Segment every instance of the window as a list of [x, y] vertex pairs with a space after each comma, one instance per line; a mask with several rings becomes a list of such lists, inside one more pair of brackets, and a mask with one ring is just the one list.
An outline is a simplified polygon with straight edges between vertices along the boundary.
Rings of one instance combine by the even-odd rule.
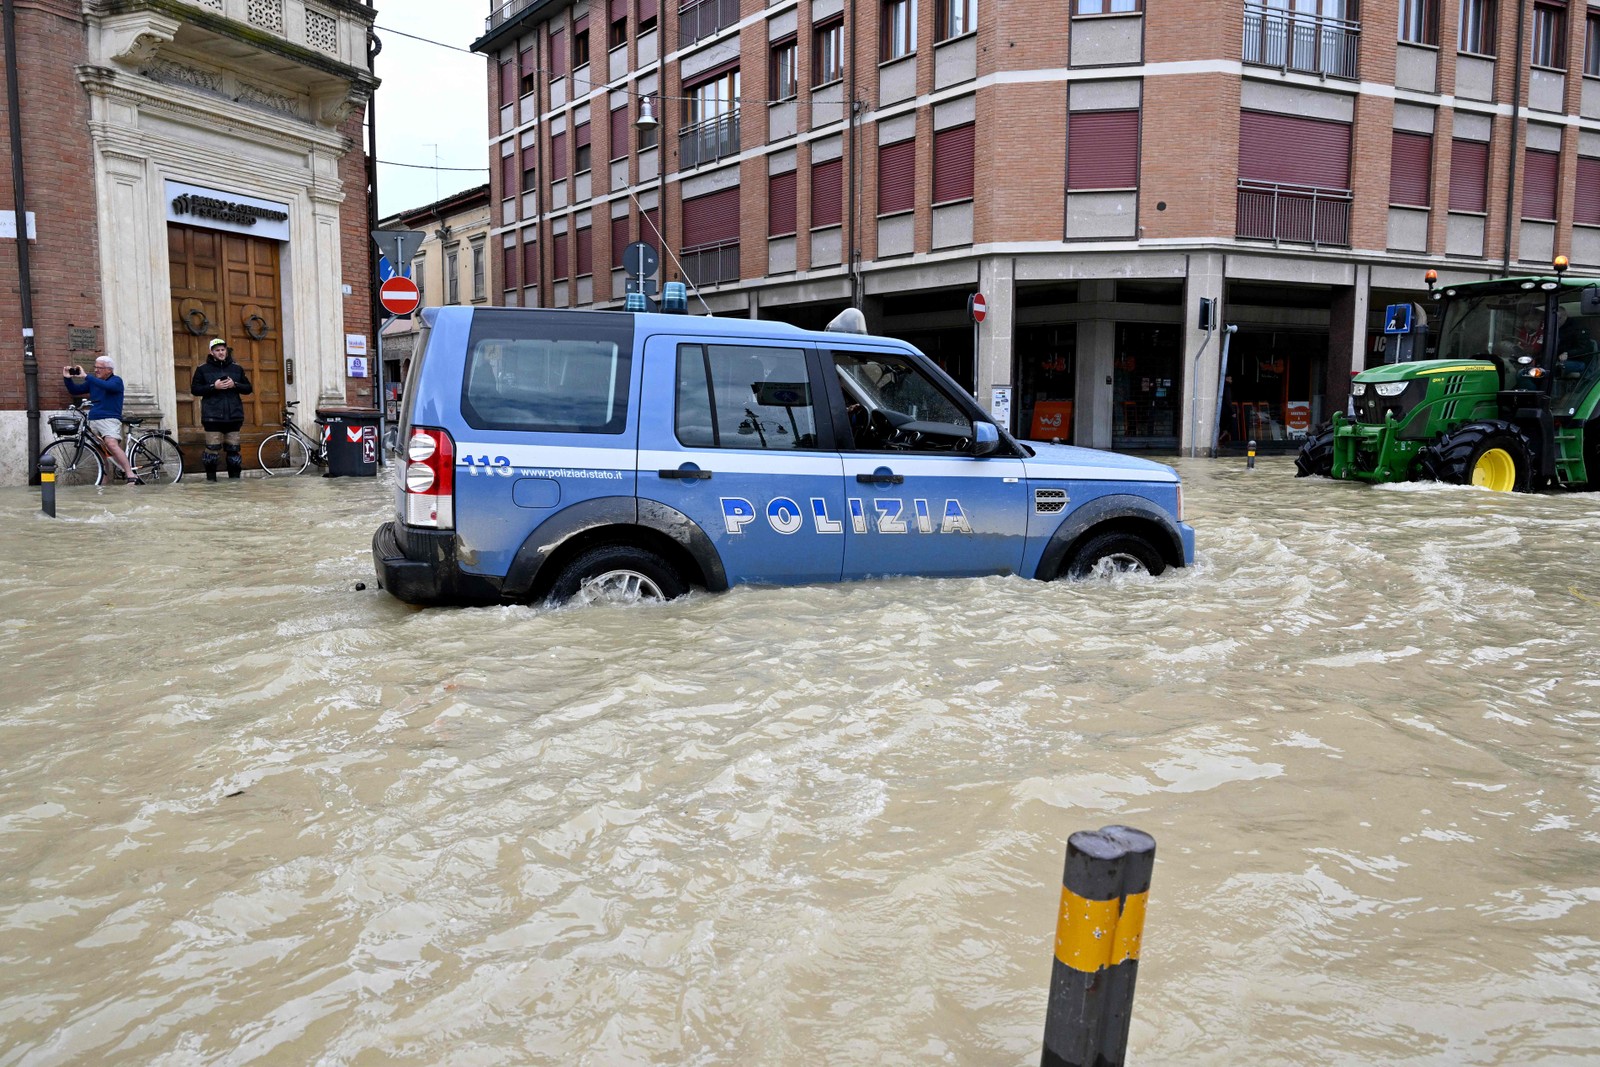
[[915, 205], [915, 140], [909, 140], [879, 147], [878, 214], [885, 215], [911, 210]]
[[934, 140], [933, 178], [933, 204], [972, 199], [974, 191], [974, 125], [969, 124], [936, 132]]
[[736, 113], [739, 106], [740, 72], [736, 69], [717, 74], [709, 79], [690, 86], [685, 86], [687, 110], [685, 121], [687, 125], [696, 125], [724, 116]]
[[585, 226], [576, 230], [575, 237], [575, 275], [579, 277], [590, 276], [593, 272], [593, 250], [592, 227]]
[[517, 192], [517, 184], [516, 177], [518, 160], [514, 150], [511, 154], [501, 156], [501, 187], [500, 191], [502, 200], [514, 198]]
[[561, 30], [552, 30], [549, 36], [548, 44], [549, 64], [549, 78], [553, 81], [566, 75], [567, 71], [567, 58], [565, 33]]
[[1281, 113], [1241, 110], [1236, 217], [1237, 237], [1337, 245], [1350, 244], [1352, 127], [1349, 123], [1306, 118]]
[[530, 143], [523, 146], [521, 151], [522, 187], [524, 191], [532, 191], [536, 189], [537, 147], [536, 143]]
[[570, 251], [570, 234], [563, 233], [552, 236], [552, 280], [557, 282], [566, 281], [570, 275], [569, 259]]
[[624, 106], [613, 110], [610, 114], [610, 154], [613, 161], [625, 159], [629, 152], [627, 131], [629, 122], [628, 107]]
[[417, 254], [413, 257], [411, 276], [418, 289], [418, 303], [420, 307], [426, 305], [425, 290], [425, 280], [426, 276], [425, 263], [425, 257]]
[[1075, 0], [1073, 13], [1078, 16], [1136, 12], [1142, 10], [1142, 0]]
[[608, 29], [608, 49], [614, 49], [625, 46], [627, 42], [627, 26], [628, 0], [609, 0], [608, 9], [609, 24]]
[[1136, 110], [1113, 111], [1075, 112], [1069, 115], [1067, 149], [1068, 190], [1132, 189], [1138, 186], [1140, 112]]
[[796, 39], [792, 36], [772, 46], [769, 79], [769, 97], [775, 101], [788, 100], [797, 96], [798, 71]]
[[880, 42], [880, 61], [888, 61], [906, 56], [916, 52], [917, 20], [915, 0], [884, 0], [881, 10]]
[[690, 280], [702, 285], [738, 280], [740, 276], [739, 251], [740, 223], [740, 207], [739, 186], [729, 188], [684, 201], [682, 205], [682, 251], [680, 256], [684, 273]]
[[474, 315], [462, 385], [461, 410], [467, 424], [479, 429], [537, 432], [622, 434], [626, 427], [634, 327], [630, 316], [591, 316], [559, 323], [560, 334], [553, 336], [552, 316], [483, 310]]
[[840, 79], [842, 75], [843, 35], [843, 19], [836, 19], [814, 29], [812, 75], [813, 87], [821, 86]]
[[453, 305], [459, 303], [459, 253], [456, 245], [446, 249], [445, 260], [445, 274], [444, 283], [446, 291], [446, 303]]
[[517, 288], [517, 250], [515, 244], [502, 246], [502, 255], [503, 291], [510, 292]]
[[1525, 165], [1522, 216], [1529, 219], [1552, 220], [1556, 219], [1557, 183], [1559, 153], [1530, 148], [1525, 151]]
[[519, 53], [518, 61], [520, 81], [520, 93], [525, 96], [534, 92], [537, 86], [537, 65], [535, 48], [531, 45]]
[[574, 24], [572, 46], [572, 65], [574, 70], [589, 64], [590, 60], [590, 54], [588, 28], [588, 17], [584, 16], [576, 20]]
[[474, 301], [481, 301], [487, 298], [485, 247], [483, 240], [473, 241], [470, 248], [472, 268], [472, 297]]
[[537, 285], [539, 274], [539, 245], [533, 236], [535, 231], [531, 229], [524, 231], [522, 250], [522, 281], [524, 285], [529, 287]]
[[550, 139], [551, 149], [551, 174], [552, 182], [566, 179], [568, 172], [567, 143], [567, 136], [565, 132], [552, 134]]
[[646, 97], [641, 99], [641, 110], [647, 102], [652, 114], [658, 121], [658, 125], [650, 128], [637, 130], [637, 145], [640, 152], [653, 148], [658, 144], [660, 124], [665, 121], [661, 100], [657, 97]]
[[1545, 2], [1534, 3], [1530, 62], [1535, 66], [1564, 70], [1566, 66], [1564, 31], [1566, 12], [1566, 3]]
[[843, 200], [842, 159], [835, 159], [826, 162], [814, 163], [811, 169], [811, 227], [818, 228], [841, 225]]
[[626, 267], [624, 262], [626, 250], [629, 244], [628, 237], [628, 220], [627, 215], [612, 219], [610, 231], [611, 239], [611, 265], [614, 270]]
[[1496, 51], [1495, 31], [1497, 16], [1497, 6], [1495, 0], [1462, 0], [1459, 45], [1459, 51], [1484, 56], [1494, 56]]
[[514, 103], [517, 96], [517, 76], [515, 63], [511, 60], [505, 60], [500, 62], [498, 67], [500, 96], [499, 103], [502, 108]]
[[739, 116], [740, 71], [736, 68], [711, 73], [705, 80], [691, 86], [686, 85], [686, 123], [680, 134], [679, 166], [690, 167], [738, 153], [740, 140]]
[[741, 345], [684, 345], [678, 347], [675, 432], [682, 445], [695, 448], [732, 448], [750, 450], [792, 450], [817, 448], [816, 417], [804, 351]]
[[1574, 192], [1574, 223], [1600, 226], [1600, 158], [1579, 157], [1577, 161], [1576, 182]]
[[1432, 137], [1426, 134], [1396, 130], [1393, 134], [1392, 149], [1390, 204], [1427, 208], [1431, 201], [1430, 189], [1431, 169]]
[[660, 254], [662, 246], [660, 227], [660, 215], [659, 208], [652, 208], [644, 211], [641, 216], [640, 227], [640, 240], [649, 245]]
[[591, 123], [586, 122], [576, 126], [574, 132], [574, 173], [580, 174], [590, 170], [592, 157], [591, 136]]
[[1583, 75], [1600, 77], [1600, 16], [1592, 11], [1586, 15], [1586, 30]]
[[769, 215], [769, 237], [779, 237], [795, 234], [797, 230], [797, 172], [792, 171], [772, 176], [769, 179], [768, 207]]
[[658, 19], [658, 0], [639, 0], [638, 28], [639, 35], [652, 31], [656, 28]]
[[[971, 421], [959, 405], [907, 356], [883, 352], [835, 351], [831, 353], [847, 408], [859, 409], [863, 415], [851, 418], [854, 450], [936, 451], [951, 452], [962, 450], [972, 433]], [[925, 431], [912, 442], [896, 428], [913, 420]]]
[[936, 39], [941, 41], [964, 35], [975, 28], [974, 13], [975, 0], [936, 0]]
[[1453, 139], [1451, 147], [1449, 210], [1482, 214], [1487, 212], [1487, 181], [1489, 144], [1485, 142]]
[[1400, 41], [1429, 45], [1438, 45], [1438, 0], [1401, 0], [1399, 30], [1398, 37]]

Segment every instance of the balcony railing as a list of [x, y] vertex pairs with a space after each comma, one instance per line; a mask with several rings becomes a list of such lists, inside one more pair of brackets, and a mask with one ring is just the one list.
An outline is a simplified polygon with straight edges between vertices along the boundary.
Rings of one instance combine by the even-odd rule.
[[680, 255], [684, 276], [698, 286], [704, 286], [727, 282], [736, 282], [740, 279], [739, 245], [737, 241], [733, 241], [684, 250]]
[[736, 24], [739, 20], [739, 0], [692, 0], [679, 7], [679, 47], [686, 47], [725, 28]]
[[1328, 189], [1306, 186], [1241, 180], [1238, 184], [1236, 233], [1239, 238], [1265, 239], [1273, 241], [1349, 247], [1349, 231], [1352, 191]]
[[1246, 5], [1244, 14], [1242, 59], [1244, 63], [1355, 81], [1358, 67], [1360, 23], [1348, 20]]
[[506, 22], [530, 6], [533, 0], [505, 0], [505, 2], [497, 4], [492, 8], [490, 16], [486, 20], [486, 32], [492, 31]]
[[706, 120], [683, 129], [680, 133], [679, 164], [682, 168], [692, 167], [738, 153], [740, 146], [740, 127], [738, 110], [728, 114]]

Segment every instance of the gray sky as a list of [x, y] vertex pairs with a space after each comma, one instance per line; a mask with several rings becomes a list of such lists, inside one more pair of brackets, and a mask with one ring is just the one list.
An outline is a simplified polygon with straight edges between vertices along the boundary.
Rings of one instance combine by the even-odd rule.
[[456, 51], [401, 36], [402, 32], [464, 48], [483, 33], [490, 3], [470, 0], [378, 0], [376, 24], [383, 46], [374, 66], [382, 83], [376, 94], [377, 159], [432, 168], [439, 167], [482, 168], [477, 170], [431, 170], [378, 164], [379, 216], [387, 216], [487, 182], [487, 68], [484, 56]]

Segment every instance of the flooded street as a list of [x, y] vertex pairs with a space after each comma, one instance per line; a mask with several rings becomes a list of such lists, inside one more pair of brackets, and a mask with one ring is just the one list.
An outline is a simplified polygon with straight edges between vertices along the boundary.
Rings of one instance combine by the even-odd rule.
[[298, 478], [61, 491], [57, 521], [38, 516], [36, 491], [0, 489], [0, 754], [0, 1064], [1037, 1064], [1067, 835], [1116, 822], [1143, 828], [1159, 842], [1129, 1051], [1136, 1064], [1559, 1064], [1600, 1062], [1600, 497], [1294, 480], [1292, 458], [1271, 457], [1249, 472], [1240, 460], [1178, 460], [1200, 557], [1193, 570], [1072, 585], [1011, 579], [909, 580], [694, 596], [661, 606], [416, 611], [375, 588], [368, 542], [391, 506], [383, 480]]

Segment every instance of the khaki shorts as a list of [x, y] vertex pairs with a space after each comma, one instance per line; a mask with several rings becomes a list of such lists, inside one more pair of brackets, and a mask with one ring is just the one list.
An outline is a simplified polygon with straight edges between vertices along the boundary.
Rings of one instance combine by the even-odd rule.
[[99, 438], [111, 437], [121, 439], [121, 420], [116, 418], [103, 418], [91, 420], [89, 425], [92, 432]]

